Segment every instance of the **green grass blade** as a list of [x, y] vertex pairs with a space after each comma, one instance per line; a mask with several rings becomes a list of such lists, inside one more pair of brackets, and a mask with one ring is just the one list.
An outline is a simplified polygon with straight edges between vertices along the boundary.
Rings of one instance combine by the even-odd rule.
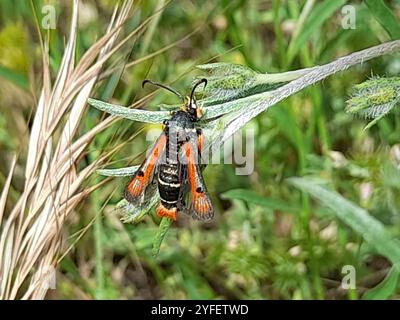
[[398, 280], [399, 280], [400, 272], [399, 268], [393, 267], [392, 267], [390, 271], [383, 281], [378, 285], [374, 288], [368, 291], [363, 295], [363, 299], [372, 300], [385, 300], [390, 298], [395, 292], [397, 288]]
[[154, 240], [153, 245], [152, 253], [153, 257], [157, 257], [159, 253], [162, 242], [164, 240], [165, 236], [169, 229], [172, 224], [173, 220], [168, 218], [162, 218], [159, 227], [157, 234]]
[[266, 197], [259, 195], [251, 190], [241, 189], [234, 189], [223, 193], [221, 196], [222, 199], [232, 199], [241, 200], [246, 202], [264, 207], [269, 209], [293, 212], [298, 211], [294, 207], [289, 205], [285, 202], [275, 198]]
[[4, 79], [9, 81], [22, 88], [23, 89], [27, 90], [29, 89], [29, 85], [27, 77], [23, 74], [10, 69], [0, 65], [0, 77], [4, 78]]
[[328, 19], [342, 6], [346, 3], [346, 0], [327, 0], [323, 2], [316, 5], [314, 9], [307, 20], [304, 25], [303, 30], [291, 45], [288, 50], [288, 63], [289, 65], [296, 55], [315, 31]]
[[398, 239], [393, 239], [387, 232], [383, 224], [368, 213], [367, 211], [346, 199], [336, 192], [327, 189], [309, 178], [290, 178], [289, 182], [296, 187], [308, 193], [313, 197], [317, 199], [325, 206], [331, 209], [336, 216], [364, 238], [376, 251], [387, 258], [394, 264], [400, 265], [400, 243]]
[[392, 39], [400, 39], [400, 25], [396, 17], [390, 9], [385, 5], [384, 1], [380, 0], [366, 0], [365, 2], [367, 6], [371, 13], [379, 23], [388, 33]]

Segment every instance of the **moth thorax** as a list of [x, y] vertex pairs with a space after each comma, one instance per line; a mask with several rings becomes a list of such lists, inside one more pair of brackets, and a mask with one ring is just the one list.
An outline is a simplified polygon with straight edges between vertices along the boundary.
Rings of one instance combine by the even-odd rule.
[[196, 132], [195, 128], [188, 127], [184, 125], [180, 124], [179, 125], [171, 127], [168, 133], [169, 143], [171, 145], [179, 144], [188, 140], [188, 138]]

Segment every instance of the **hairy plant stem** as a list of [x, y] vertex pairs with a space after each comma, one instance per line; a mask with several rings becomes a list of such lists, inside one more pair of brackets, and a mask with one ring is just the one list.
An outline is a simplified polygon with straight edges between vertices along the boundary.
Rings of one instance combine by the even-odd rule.
[[250, 97], [235, 100], [236, 103], [241, 101], [245, 104], [245, 101], [251, 100], [251, 104], [247, 104], [247, 109], [244, 105], [237, 117], [227, 125], [225, 129], [219, 138], [214, 140], [213, 145], [220, 145], [252, 119], [262, 112], [281, 101], [305, 88], [322, 80], [334, 74], [347, 69], [352, 66], [386, 54], [389, 54], [400, 50], [400, 40], [395, 40], [347, 55], [327, 64], [313, 68], [309, 73], [273, 91], [257, 94]]

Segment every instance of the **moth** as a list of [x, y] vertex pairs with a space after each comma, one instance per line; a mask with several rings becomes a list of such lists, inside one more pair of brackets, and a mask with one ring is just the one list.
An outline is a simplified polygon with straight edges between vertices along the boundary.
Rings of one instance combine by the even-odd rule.
[[184, 97], [174, 89], [162, 84], [149, 80], [143, 81], [142, 87], [147, 83], [163, 88], [177, 95], [182, 101], [181, 110], [173, 112], [169, 120], [164, 121], [163, 131], [148, 154], [146, 158], [125, 188], [124, 198], [134, 206], [142, 205], [158, 191], [160, 198], [160, 202], [155, 211], [161, 217], [167, 217], [176, 221], [178, 213], [184, 212], [199, 220], [211, 220], [215, 213], [201, 171], [201, 153], [204, 147], [205, 140], [202, 130], [197, 124], [203, 114], [202, 109], [198, 106], [194, 96], [196, 88], [202, 84], [207, 86], [207, 79], [200, 79], [193, 87], [189, 96]]

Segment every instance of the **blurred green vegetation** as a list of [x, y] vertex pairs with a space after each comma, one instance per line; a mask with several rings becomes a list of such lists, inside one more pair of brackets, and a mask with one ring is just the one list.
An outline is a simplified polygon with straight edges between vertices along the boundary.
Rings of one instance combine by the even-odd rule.
[[[77, 211], [76, 219], [67, 227], [68, 241], [74, 247], [61, 262], [57, 278], [57, 290], [49, 292], [48, 298], [77, 299], [227, 299], [334, 299], [399, 298], [398, 272], [385, 252], [370, 243], [367, 237], [322, 200], [318, 203], [308, 195], [309, 189], [298, 190], [287, 178], [301, 176], [321, 181], [340, 194], [338, 202], [346, 206], [349, 200], [377, 223], [381, 223], [389, 238], [400, 237], [400, 119], [395, 112], [382, 119], [368, 131], [363, 131], [366, 121], [345, 113], [345, 104], [353, 85], [364, 81], [372, 75], [398, 75], [400, 68], [399, 54], [376, 59], [328, 79], [280, 103], [248, 124], [255, 132], [255, 170], [250, 176], [235, 175], [235, 165], [209, 165], [203, 173], [216, 208], [216, 216], [213, 222], [204, 224], [181, 215], [166, 236], [157, 259], [152, 258], [152, 243], [160, 220], [153, 214], [137, 225], [121, 224], [114, 205], [120, 200], [125, 180], [114, 179], [92, 195]], [[282, 72], [323, 64], [343, 55], [392, 39], [399, 34], [400, 1], [358, 1], [349, 2], [356, 10], [356, 29], [343, 29], [341, 23], [344, 0], [315, 1], [309, 11], [304, 9], [314, 1], [255, 0], [185, 1], [169, 2], [158, 20], [143, 36], [117, 54], [113, 62], [121, 65], [132, 49], [131, 60], [137, 60], [178, 40], [198, 28], [192, 36], [165, 52], [132, 67], [126, 67], [121, 78], [118, 72], [98, 84], [94, 97], [128, 106], [150, 91], [140, 88], [144, 77], [171, 84], [181, 92], [185, 92], [199, 73], [192, 68], [197, 64], [217, 61], [243, 64], [261, 72]], [[0, 187], [4, 183], [12, 153], [19, 151], [23, 159], [32, 109], [41, 85], [41, 52], [30, 1], [2, 0], [0, 4]], [[104, 150], [126, 143], [109, 165], [116, 168], [141, 163], [147, 146], [146, 132], [150, 127], [122, 120], [96, 137], [82, 166], [93, 161]], [[115, 1], [83, 1], [77, 48], [78, 59], [106, 29]], [[69, 26], [71, 3], [60, 1], [33, 1], [37, 16], [42, 17], [41, 6], [48, 3], [56, 5], [57, 29], [41, 33], [49, 36], [51, 64], [55, 73], [60, 63]], [[141, 1], [125, 28], [130, 31], [159, 7], [159, 1]], [[356, 270], [356, 290], [341, 289], [342, 267], [351, 264]], [[93, 127], [104, 115], [89, 107], [81, 131]], [[158, 91], [147, 108], [154, 109], [161, 103], [176, 103], [174, 96]], [[12, 190], [15, 195], [21, 187], [22, 172], [20, 168]], [[351, 216], [354, 208], [342, 207]], [[102, 179], [94, 176], [88, 184]]]

